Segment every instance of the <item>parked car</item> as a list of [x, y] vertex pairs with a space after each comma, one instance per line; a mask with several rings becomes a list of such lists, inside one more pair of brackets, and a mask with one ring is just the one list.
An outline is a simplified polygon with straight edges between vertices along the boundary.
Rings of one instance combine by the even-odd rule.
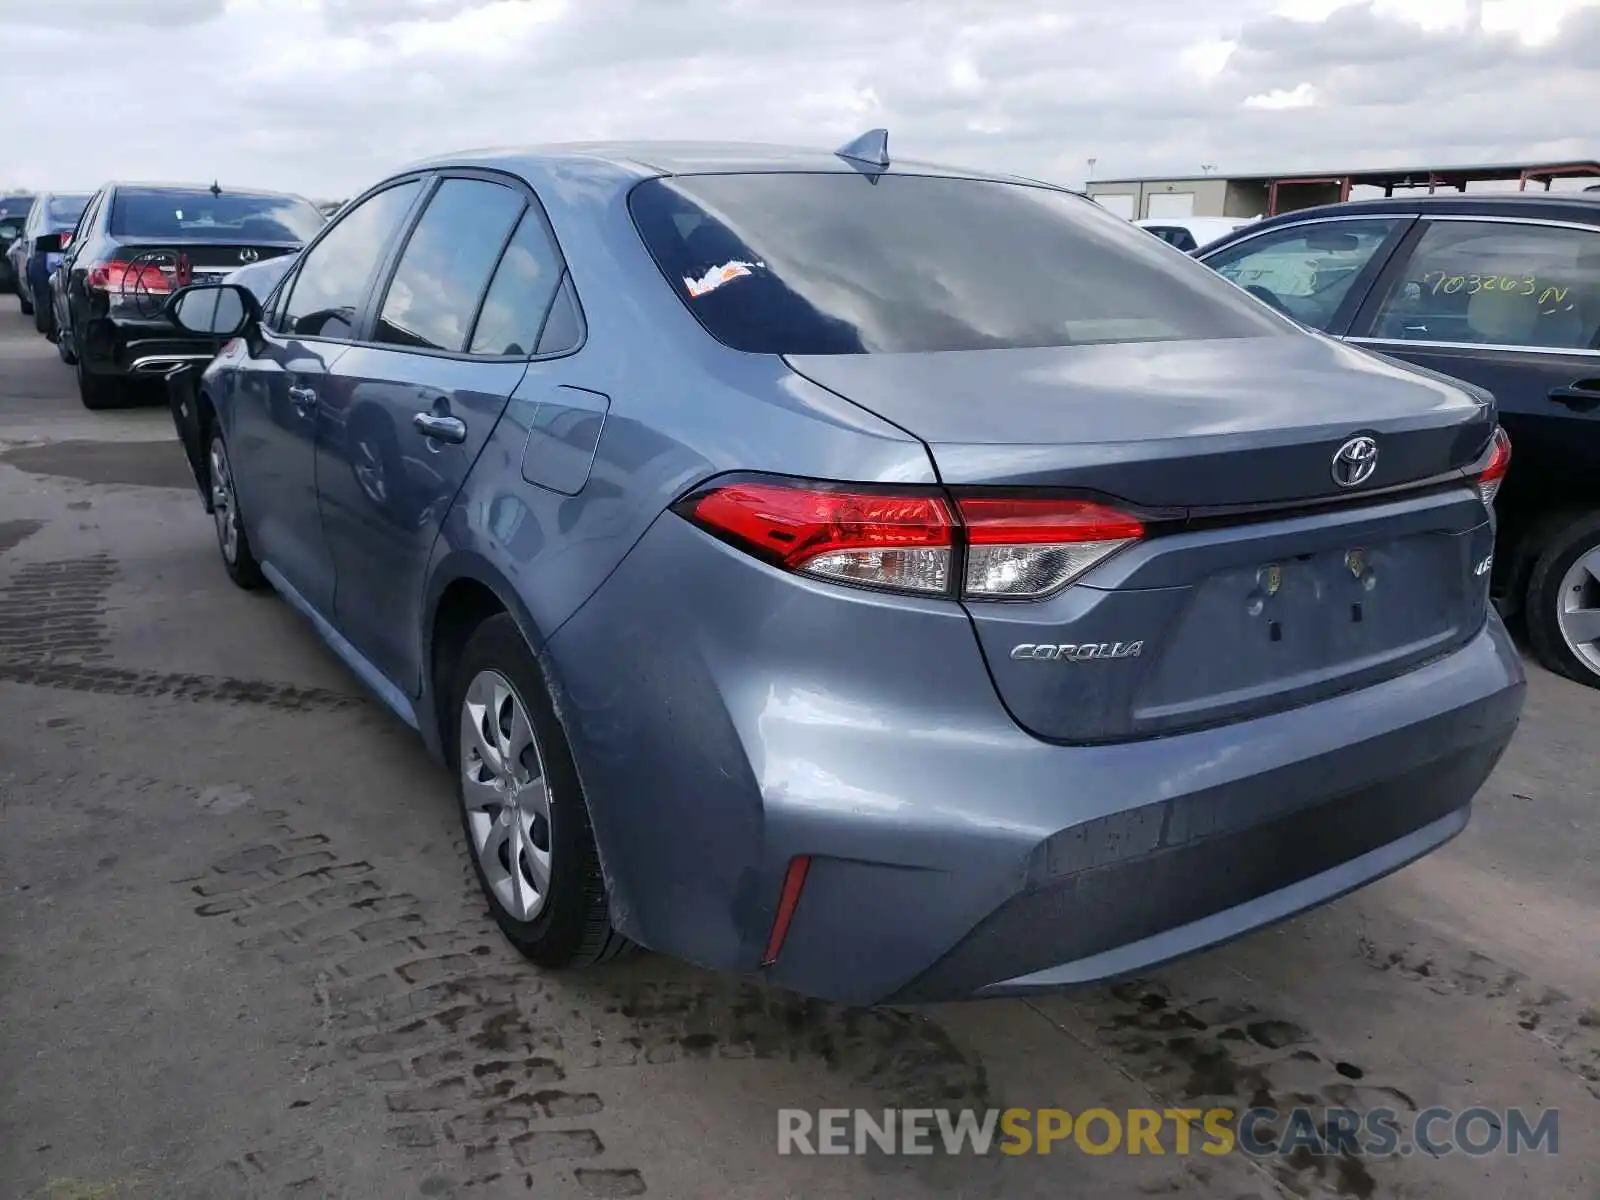
[[183, 289], [167, 309], [185, 337], [230, 339], [199, 380], [198, 473], [226, 571], [241, 587], [273, 586], [453, 771], [468, 852], [495, 921], [522, 953], [553, 969], [600, 961], [631, 943], [842, 1002], [911, 1001], [1050, 988], [1132, 971], [1261, 926], [1389, 873], [1452, 838], [1517, 725], [1525, 686], [1519, 657], [1487, 600], [1488, 502], [1507, 455], [1488, 395], [1312, 335], [1081, 196], [1025, 181], [889, 160], [881, 134], [836, 153], [652, 143], [478, 153], [397, 172], [358, 197], [310, 244], [268, 302], [226, 283]]
[[[211, 359], [180, 362], [170, 368], [165, 377], [166, 393], [180, 440], [198, 480], [204, 477], [206, 447], [202, 442], [198, 401], [197, 378]], [[274, 290], [298, 258], [292, 253], [261, 260], [233, 270], [222, 277], [222, 281], [246, 288], [263, 309], [269, 302]], [[217, 339], [213, 348], [220, 349], [223, 343]]]
[[40, 251], [36, 247], [38, 238], [59, 235], [62, 246], [71, 241], [71, 232], [87, 203], [88, 195], [55, 194], [46, 192], [36, 197], [25, 219], [21, 234], [6, 252], [16, 284], [16, 292], [22, 313], [33, 316], [36, 329], [48, 336], [53, 330], [52, 309], [49, 299], [49, 277], [59, 264], [61, 253]]
[[[170, 368], [185, 361], [207, 361], [212, 353], [207, 343], [179, 336], [162, 314], [171, 292], [194, 281], [215, 280], [241, 265], [295, 252], [326, 223], [322, 215], [308, 200], [287, 194], [185, 186], [115, 183], [106, 185], [92, 197], [50, 282], [60, 355], [76, 369], [80, 397], [86, 408], [99, 409], [121, 402], [126, 382], [143, 377], [158, 381]], [[46, 252], [55, 247], [47, 236], [37, 242]]]
[[31, 194], [19, 193], [0, 197], [0, 293], [16, 291], [17, 278], [10, 254], [13, 243], [21, 236], [22, 228], [34, 198]]
[[1250, 224], [1258, 218], [1204, 217], [1154, 218], [1137, 220], [1133, 223], [1181, 250], [1193, 252], [1221, 239], [1231, 233]]
[[1533, 653], [1544, 667], [1600, 688], [1600, 196], [1518, 194], [1413, 197], [1363, 201], [1294, 212], [1246, 229], [1201, 254], [1202, 261], [1296, 319], [1357, 346], [1482, 386], [1494, 394], [1515, 451], [1515, 464], [1496, 501], [1500, 530], [1493, 574], [1494, 595], [1504, 614], [1522, 617]]

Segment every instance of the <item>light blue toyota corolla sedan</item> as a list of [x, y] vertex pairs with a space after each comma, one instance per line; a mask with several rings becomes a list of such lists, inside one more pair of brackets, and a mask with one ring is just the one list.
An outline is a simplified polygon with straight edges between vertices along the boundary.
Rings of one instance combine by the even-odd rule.
[[880, 130], [836, 152], [684, 144], [580, 145], [446, 157], [393, 174], [348, 204], [263, 299], [228, 283], [186, 288], [167, 310], [182, 328], [229, 340], [198, 380], [192, 456], [228, 573], [243, 587], [273, 586], [454, 772], [468, 849], [496, 921], [516, 947], [547, 969], [596, 963], [633, 944], [839, 1001], [895, 1003], [1041, 990], [1126, 973], [1224, 940], [1347, 892], [1422, 856], [1455, 836], [1519, 720], [1525, 683], [1516, 653], [1488, 602], [1492, 497], [1510, 454], [1490, 395], [1309, 333], [1187, 257], [1078, 195], [1038, 183], [892, 160]]

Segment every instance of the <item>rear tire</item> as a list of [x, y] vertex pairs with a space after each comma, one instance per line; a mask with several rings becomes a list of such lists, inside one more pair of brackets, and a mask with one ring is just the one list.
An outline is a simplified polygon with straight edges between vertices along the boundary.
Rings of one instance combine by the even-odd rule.
[[19, 284], [17, 290], [17, 294], [20, 310], [23, 315], [33, 315], [35, 311], [35, 307], [23, 286]]
[[492, 916], [507, 940], [531, 962], [548, 969], [582, 968], [618, 957], [632, 944], [613, 927], [584, 794], [542, 672], [512, 618], [503, 614], [488, 619], [470, 635], [448, 681], [453, 723], [443, 732], [454, 772], [467, 851]]
[[1528, 583], [1523, 615], [1534, 657], [1546, 668], [1586, 686], [1600, 688], [1600, 512], [1584, 510], [1553, 526], [1538, 548]]
[[124, 400], [124, 388], [121, 380], [95, 375], [87, 371], [80, 356], [74, 356], [77, 383], [81, 401], [85, 408], [97, 411], [119, 406]]
[[53, 310], [48, 302], [34, 305], [33, 312], [34, 324], [37, 331], [48, 339], [54, 340], [52, 336], [54, 332]]
[[264, 589], [266, 580], [254, 555], [240, 514], [233, 480], [231, 462], [221, 430], [211, 423], [208, 449], [208, 478], [211, 488], [213, 517], [221, 556], [229, 578], [242, 589], [254, 591]]

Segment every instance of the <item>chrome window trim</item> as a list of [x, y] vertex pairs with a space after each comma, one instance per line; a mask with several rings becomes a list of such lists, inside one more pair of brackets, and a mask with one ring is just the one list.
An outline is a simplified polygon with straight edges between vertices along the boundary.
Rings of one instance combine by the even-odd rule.
[[1438, 214], [1420, 213], [1418, 218], [1431, 222], [1469, 222], [1487, 224], [1507, 224], [1540, 226], [1572, 229], [1600, 234], [1600, 221], [1589, 223], [1551, 218], [1542, 218], [1489, 214]]
[[1390, 347], [1480, 351], [1484, 350], [1511, 353], [1550, 355], [1569, 355], [1585, 357], [1600, 358], [1600, 349], [1571, 348], [1531, 345], [1513, 345], [1385, 338], [1351, 335], [1347, 335], [1342, 340], [1357, 344]]

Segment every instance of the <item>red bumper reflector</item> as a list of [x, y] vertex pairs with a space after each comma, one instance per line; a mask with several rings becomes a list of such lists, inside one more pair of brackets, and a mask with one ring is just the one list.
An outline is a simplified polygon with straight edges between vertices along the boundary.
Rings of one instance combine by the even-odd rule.
[[761, 964], [764, 968], [775, 963], [783, 945], [806, 878], [810, 860], [809, 856], [798, 856], [790, 861], [784, 880], [778, 906]]

